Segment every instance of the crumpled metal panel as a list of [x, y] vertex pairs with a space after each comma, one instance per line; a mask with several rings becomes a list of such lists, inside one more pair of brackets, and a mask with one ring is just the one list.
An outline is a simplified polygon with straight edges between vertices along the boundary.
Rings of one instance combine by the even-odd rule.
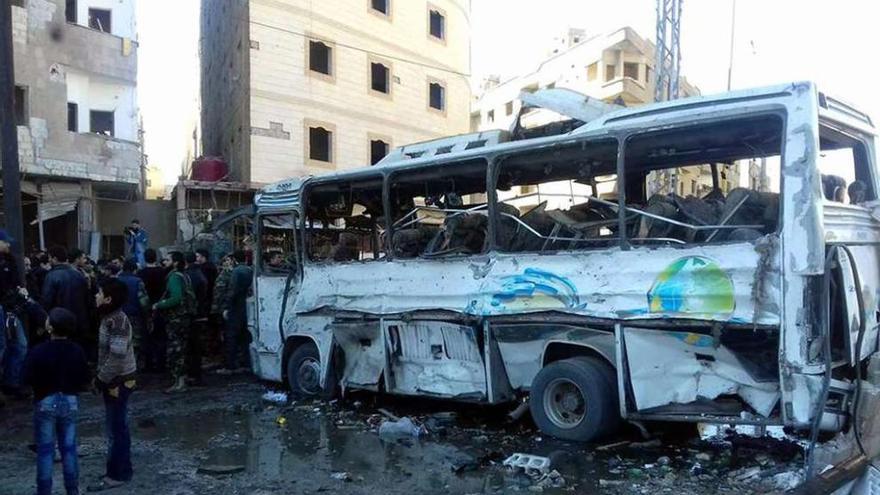
[[685, 249], [668, 248], [621, 250], [617, 249], [554, 255], [526, 254], [498, 254], [443, 260], [403, 260], [388, 262], [327, 263], [308, 266], [295, 312], [303, 313], [325, 308], [374, 314], [395, 314], [421, 310], [446, 310], [481, 316], [530, 313], [552, 311], [615, 320], [669, 318], [774, 325], [779, 323], [780, 291], [778, 254], [774, 243], [696, 246]]
[[625, 341], [630, 378], [637, 407], [640, 411], [670, 404], [689, 404], [700, 398], [713, 399], [721, 395], [738, 395], [761, 415], [767, 418], [780, 398], [779, 382], [759, 382], [752, 378], [732, 352], [723, 346], [715, 347], [712, 337], [692, 333], [632, 329], [626, 328]]

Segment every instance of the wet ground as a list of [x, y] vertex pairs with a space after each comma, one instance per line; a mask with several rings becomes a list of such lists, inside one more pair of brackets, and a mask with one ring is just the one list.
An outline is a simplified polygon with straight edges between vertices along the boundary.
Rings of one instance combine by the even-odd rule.
[[[658, 437], [647, 442], [632, 428], [594, 445], [573, 444], [542, 436], [526, 418], [513, 424], [505, 420], [506, 409], [357, 395], [329, 403], [317, 402], [271, 403], [261, 398], [268, 386], [245, 376], [230, 378], [212, 377], [207, 387], [172, 396], [162, 395], [157, 377], [147, 377], [132, 399], [134, 482], [110, 493], [153, 494], [237, 494], [260, 495], [291, 493], [403, 494], [564, 493], [724, 493], [737, 494], [778, 492], [792, 479], [803, 458], [798, 448], [785, 442], [761, 441], [737, 437], [722, 443], [700, 442], [691, 427], [651, 429]], [[33, 494], [35, 470], [29, 404], [18, 402], [0, 410], [0, 494]], [[81, 483], [83, 487], [104, 473], [103, 407], [98, 398], [85, 394], [80, 417]], [[555, 475], [529, 475], [502, 467], [501, 462], [514, 452], [550, 457]], [[429, 431], [420, 437], [380, 438], [378, 427], [389, 415], [410, 417]], [[56, 492], [61, 494], [60, 464], [56, 464]]]

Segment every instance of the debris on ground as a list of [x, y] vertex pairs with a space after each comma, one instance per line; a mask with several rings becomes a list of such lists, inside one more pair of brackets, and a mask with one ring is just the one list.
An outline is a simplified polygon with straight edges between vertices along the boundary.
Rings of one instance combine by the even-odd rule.
[[566, 482], [564, 477], [556, 470], [552, 470], [537, 480], [536, 486], [543, 488], [559, 488], [565, 486]]
[[416, 425], [409, 417], [405, 417], [398, 420], [388, 420], [383, 422], [379, 427], [379, 437], [387, 439], [405, 437], [418, 437], [426, 433], [423, 427]]
[[788, 491], [793, 489], [800, 485], [804, 480], [804, 474], [803, 470], [798, 470], [796, 471], [790, 471], [776, 474], [772, 477], [772, 481], [775, 488], [784, 491]]
[[211, 465], [206, 465], [200, 466], [197, 470], [197, 474], [216, 475], [228, 475], [242, 472], [246, 469], [244, 465], [231, 465], [213, 464]]
[[338, 481], [348, 482], [352, 482], [353, 480], [351, 476], [348, 472], [335, 472], [331, 474], [331, 478]]
[[263, 401], [279, 404], [286, 404], [288, 400], [288, 394], [283, 392], [279, 392], [267, 391], [262, 397]]
[[605, 451], [629, 445], [632, 442], [628, 441], [620, 441], [616, 442], [595, 448], [596, 451]]
[[538, 473], [543, 474], [547, 474], [549, 471], [551, 466], [551, 462], [549, 458], [540, 456], [519, 453], [515, 453], [503, 462], [504, 466], [516, 469], [523, 469], [528, 474]]

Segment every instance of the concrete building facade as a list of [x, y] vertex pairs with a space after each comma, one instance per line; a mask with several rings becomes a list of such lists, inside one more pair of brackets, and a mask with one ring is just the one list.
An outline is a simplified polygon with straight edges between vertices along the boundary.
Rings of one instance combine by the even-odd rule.
[[24, 198], [25, 248], [58, 244], [95, 251], [97, 234], [122, 237], [122, 225], [108, 225], [102, 222], [102, 210], [141, 198], [145, 183], [137, 101], [137, 48], [134, 0], [13, 0], [12, 7], [16, 92], [16, 114]]
[[470, 67], [470, 0], [342, 0], [334, 2], [313, 2], [305, 0], [203, 0], [201, 49], [202, 65], [202, 118], [203, 154], [223, 156], [230, 164], [229, 180], [255, 188], [287, 178], [372, 164], [397, 146], [468, 132], [471, 94], [468, 78]]
[[[546, 59], [539, 62], [534, 70], [502, 81], [497, 77], [489, 77], [482, 84], [482, 91], [475, 99], [472, 109], [470, 127], [472, 131], [483, 131], [495, 129], [510, 129], [518, 117], [523, 127], [535, 127], [562, 120], [562, 116], [543, 109], [531, 110], [520, 115], [522, 104], [519, 97], [522, 92], [530, 92], [548, 88], [566, 88], [603, 101], [628, 106], [635, 106], [652, 102], [654, 97], [654, 44], [642, 37], [630, 27], [624, 27], [605, 34], [589, 36], [581, 29], [570, 29], [552, 40]], [[674, 192], [682, 196], [705, 194], [712, 186], [712, 174], [709, 166], [699, 168], [691, 167], [674, 174], [656, 174], [650, 183], [655, 191]], [[734, 165], [721, 170], [720, 188], [725, 192], [739, 185], [739, 166]], [[680, 82], [681, 97], [695, 96], [700, 94], [698, 89], [682, 78]], [[612, 184], [607, 184], [604, 191], [611, 194]]]

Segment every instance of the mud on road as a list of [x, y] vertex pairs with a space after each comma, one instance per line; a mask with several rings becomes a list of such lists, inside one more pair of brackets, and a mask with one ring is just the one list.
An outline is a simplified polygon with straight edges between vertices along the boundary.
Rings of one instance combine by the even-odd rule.
[[[569, 443], [542, 436], [527, 419], [509, 424], [501, 409], [418, 400], [359, 395], [330, 403], [306, 401], [278, 404], [261, 399], [268, 385], [243, 376], [231, 379], [214, 377], [205, 388], [192, 389], [183, 395], [162, 395], [159, 381], [147, 377], [132, 398], [132, 451], [135, 474], [132, 484], [109, 493], [156, 494], [266, 495], [288, 493], [405, 494], [564, 493], [667, 493], [686, 494], [723, 493], [736, 494], [780, 492], [792, 483], [802, 463], [802, 451], [791, 443], [738, 438], [716, 443], [701, 442], [690, 428], [669, 428], [659, 431], [659, 438], [645, 442], [635, 429], [593, 445]], [[35, 473], [30, 404], [18, 402], [0, 410], [0, 494], [33, 494]], [[103, 406], [97, 397], [83, 394], [79, 421], [81, 489], [104, 473]], [[429, 430], [425, 436], [381, 439], [377, 427], [387, 418], [377, 411], [381, 408], [399, 417], [409, 417]], [[549, 457], [558, 476], [532, 476], [503, 467], [502, 461], [515, 452]], [[60, 494], [63, 486], [59, 462], [55, 467], [55, 490]]]

